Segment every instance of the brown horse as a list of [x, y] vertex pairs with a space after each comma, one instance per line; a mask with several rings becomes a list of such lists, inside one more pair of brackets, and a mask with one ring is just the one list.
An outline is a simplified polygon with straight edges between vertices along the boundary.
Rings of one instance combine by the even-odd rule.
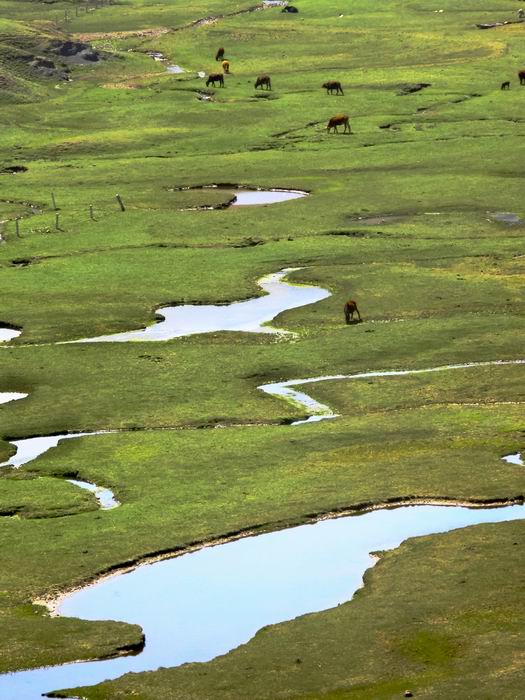
[[328, 123], [327, 128], [329, 134], [332, 128], [338, 134], [338, 126], [344, 125], [343, 133], [352, 133], [351, 128], [349, 122], [349, 116], [341, 114], [335, 116], [330, 119]]
[[224, 73], [227, 74], [230, 72], [230, 62], [227, 60], [223, 60], [221, 65]]
[[518, 75], [520, 82], [521, 85], [525, 85], [525, 70], [520, 70], [518, 74]]
[[271, 84], [271, 79], [269, 75], [263, 75], [258, 77], [255, 83], [255, 90], [259, 87], [264, 88], [262, 87], [266, 87], [266, 89], [270, 90], [272, 89]]
[[220, 87], [224, 87], [224, 78], [222, 74], [210, 74], [207, 79], [206, 84], [207, 88], [211, 83], [214, 88], [216, 82], [219, 83]]
[[361, 321], [361, 316], [356, 303], [354, 300], [348, 300], [344, 306], [344, 312], [346, 324], [350, 324], [353, 320], [353, 314], [357, 312], [358, 320]]
[[328, 94], [333, 94], [334, 90], [336, 95], [340, 94], [344, 96], [344, 94], [340, 81], [328, 81], [321, 86], [326, 89]]
[[217, 52], [215, 58], [216, 61], [222, 61], [224, 57], [225, 51], [226, 50], [222, 47], [220, 47]]

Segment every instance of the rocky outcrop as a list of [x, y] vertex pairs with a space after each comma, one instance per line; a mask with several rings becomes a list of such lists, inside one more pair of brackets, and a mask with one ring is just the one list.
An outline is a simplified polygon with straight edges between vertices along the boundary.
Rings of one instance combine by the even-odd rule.
[[86, 43], [73, 41], [61, 41], [57, 40], [50, 43], [50, 53], [55, 54], [63, 62], [67, 64], [79, 65], [97, 62], [101, 59], [101, 54], [90, 45]]

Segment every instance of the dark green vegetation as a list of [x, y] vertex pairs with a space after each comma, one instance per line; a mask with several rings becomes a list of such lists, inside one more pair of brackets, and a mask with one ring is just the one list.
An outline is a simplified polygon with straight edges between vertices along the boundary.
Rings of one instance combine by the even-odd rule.
[[[342, 415], [336, 421], [293, 428], [282, 424], [301, 412], [256, 390], [265, 381], [379, 369], [428, 367], [459, 362], [519, 358], [523, 351], [523, 225], [494, 220], [494, 212], [514, 212], [524, 220], [522, 147], [525, 90], [517, 85], [517, 69], [525, 67], [523, 25], [479, 32], [473, 25], [509, 18], [508, 6], [498, 0], [486, 12], [466, 0], [434, 6], [386, 1], [380, 4], [301, 0], [297, 17], [269, 8], [175, 31], [201, 18], [235, 13], [251, 4], [221, 0], [186, 4], [137, 0], [85, 12], [87, 3], [0, 0], [0, 234], [0, 321], [23, 328], [23, 334], [0, 352], [0, 391], [27, 391], [29, 398], [0, 407], [0, 461], [11, 452], [6, 440], [71, 430], [122, 429], [130, 431], [67, 442], [17, 473], [0, 472], [0, 617], [10, 635], [2, 637], [1, 671], [106, 655], [140, 639], [140, 630], [125, 625], [48, 618], [30, 601], [79, 584], [125, 562], [246, 529], [267, 530], [302, 521], [309, 514], [409, 497], [487, 501], [523, 495], [523, 468], [500, 462], [501, 455], [523, 448], [522, 371], [516, 366], [461, 370], [449, 373], [315, 385], [309, 391]], [[523, 687], [523, 524], [513, 522], [416, 540], [385, 556], [353, 603], [262, 631], [253, 642], [211, 664], [136, 676], [84, 693], [91, 698], [391, 698], [409, 687], [420, 697], [518, 697]], [[298, 333], [293, 339], [225, 332], [149, 344], [52, 345], [60, 341], [137, 328], [152, 321], [154, 308], [166, 303], [229, 301], [256, 295], [258, 276], [291, 265], [305, 267], [291, 278], [328, 287], [334, 295], [317, 304], [282, 314], [275, 324]], [[230, 199], [228, 191], [175, 189], [215, 183], [301, 188], [313, 192], [310, 198], [268, 207], [199, 211]], [[93, 64], [69, 67], [72, 82], [44, 76], [30, 65], [36, 56], [50, 57], [49, 42], [65, 41], [71, 32], [75, 41], [90, 41], [102, 58]], [[55, 476], [78, 476], [111, 487], [123, 505], [115, 511], [99, 512], [94, 498]], [[219, 46], [226, 47], [232, 73], [210, 102], [197, 99], [205, 84], [196, 71], [217, 71], [214, 55]], [[336, 112], [348, 112], [355, 135], [326, 135], [325, 122]], [[365, 322], [344, 327], [342, 305], [349, 295], [358, 301]], [[171, 76], [145, 53], [159, 50], [187, 72]], [[263, 72], [271, 75], [274, 89], [267, 97], [256, 96], [252, 83]], [[328, 79], [342, 80], [345, 97], [328, 97], [319, 86]], [[424, 81], [432, 86], [408, 95], [405, 88]], [[128, 210], [120, 212], [113, 195], [120, 192]], [[61, 212], [56, 231], [51, 191]], [[509, 92], [498, 90], [505, 79], [513, 81]]]

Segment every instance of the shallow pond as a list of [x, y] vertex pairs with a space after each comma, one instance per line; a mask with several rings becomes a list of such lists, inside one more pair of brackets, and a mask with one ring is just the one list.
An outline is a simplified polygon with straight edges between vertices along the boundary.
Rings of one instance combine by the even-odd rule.
[[375, 563], [369, 553], [396, 547], [406, 538], [487, 522], [507, 521], [525, 517], [525, 506], [515, 505], [502, 508], [471, 509], [460, 507], [419, 505], [373, 511], [362, 515], [328, 520], [206, 548], [178, 557], [139, 567], [130, 573], [114, 576], [66, 597], [59, 606], [59, 614], [93, 620], [110, 619], [140, 624], [146, 634], [146, 645], [142, 654], [103, 661], [71, 664], [0, 676], [0, 697], [4, 700], [34, 700], [43, 692], [81, 685], [91, 685], [129, 672], [176, 666], [187, 662], [209, 660], [246, 642], [263, 626], [294, 618], [305, 613], [327, 609], [349, 600], [361, 585], [364, 571]]
[[156, 312], [163, 320], [144, 329], [80, 340], [71, 342], [118, 342], [141, 341], [163, 341], [187, 335], [222, 331], [237, 331], [263, 333], [285, 332], [265, 325], [281, 312], [316, 302], [330, 296], [330, 292], [322, 288], [295, 284], [284, 281], [285, 276], [298, 268], [288, 268], [276, 273], [268, 275], [258, 280], [258, 284], [267, 294], [244, 301], [220, 305], [184, 305], [160, 307]]

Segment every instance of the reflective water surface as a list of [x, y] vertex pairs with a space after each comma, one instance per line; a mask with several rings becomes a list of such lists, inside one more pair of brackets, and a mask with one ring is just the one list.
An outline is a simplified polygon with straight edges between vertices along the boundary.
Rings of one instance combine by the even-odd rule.
[[146, 634], [146, 647], [142, 654], [103, 661], [71, 664], [0, 676], [0, 697], [4, 700], [35, 700], [42, 691], [93, 684], [126, 673], [180, 665], [186, 662], [209, 660], [249, 640], [261, 627], [311, 612], [327, 609], [349, 600], [361, 585], [364, 571], [375, 563], [368, 553], [396, 547], [406, 538], [486, 522], [495, 522], [524, 518], [525, 508], [521, 505], [482, 509], [421, 505], [374, 511], [358, 516], [339, 518], [244, 539], [140, 567], [129, 573], [112, 577], [68, 596], [59, 607], [59, 614], [93, 620], [110, 619], [140, 624]]
[[21, 334], [20, 330], [10, 328], [0, 327], [0, 342], [7, 342], [17, 337]]
[[232, 203], [232, 206], [260, 205], [267, 204], [273, 204], [294, 199], [306, 197], [307, 193], [301, 191], [287, 190], [238, 190], [234, 192], [236, 197], [236, 201]]
[[330, 292], [322, 288], [295, 284], [284, 281], [285, 276], [298, 268], [288, 268], [279, 272], [265, 276], [258, 281], [259, 286], [265, 291], [265, 295], [244, 301], [221, 305], [185, 305], [160, 307], [156, 312], [163, 320], [144, 329], [80, 340], [71, 342], [118, 342], [141, 341], [163, 341], [178, 337], [201, 333], [224, 331], [238, 331], [264, 333], [274, 333], [279, 331], [265, 324], [283, 311], [313, 303], [330, 296]]
[[0, 404], [8, 403], [8, 402], [22, 399], [27, 397], [28, 395], [27, 393], [13, 392], [0, 392]]
[[[67, 433], [58, 435], [29, 438], [10, 441], [10, 444], [16, 447], [16, 453], [6, 462], [0, 463], [0, 467], [8, 467], [16, 469], [36, 459], [49, 450], [56, 447], [63, 440], [104, 434], [110, 431], [98, 431], [89, 433]], [[89, 482], [72, 479], [65, 479], [70, 483], [78, 487], [89, 491], [94, 494], [102, 510], [108, 510], [116, 507], [120, 504], [114, 496], [113, 492], [109, 489]], [[1, 400], [2, 394], [0, 394], [0, 404]], [[25, 398], [25, 394], [20, 396]]]

